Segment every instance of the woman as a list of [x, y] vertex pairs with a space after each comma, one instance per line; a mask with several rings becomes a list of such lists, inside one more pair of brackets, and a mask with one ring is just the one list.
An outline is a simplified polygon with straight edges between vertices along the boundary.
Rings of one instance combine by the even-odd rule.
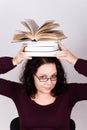
[[[43, 57], [42, 59], [41, 57], [35, 58], [27, 57], [23, 52], [25, 45], [23, 47], [19, 52], [16, 57], [12, 58], [8, 57], [4, 57], [0, 58], [0, 65], [1, 63], [0, 73], [4, 73], [14, 68], [17, 64], [21, 63], [23, 59], [28, 59], [28, 60], [25, 66], [23, 74], [21, 78], [21, 83], [18, 83], [1, 79], [0, 80], [0, 94], [4, 95], [12, 99], [14, 102], [17, 108], [20, 119], [20, 130], [69, 130], [69, 122], [72, 109], [75, 104], [79, 101], [83, 100], [87, 100], [87, 83], [79, 83], [81, 84], [75, 83], [71, 83], [67, 84], [64, 72], [64, 70], [59, 59], [63, 59], [74, 65], [75, 70], [84, 75], [87, 76], [87, 60], [80, 59], [75, 56], [61, 44], [59, 43], [60, 50], [62, 50], [56, 53], [56, 57], [50, 58]], [[6, 65], [4, 64], [7, 63]]]

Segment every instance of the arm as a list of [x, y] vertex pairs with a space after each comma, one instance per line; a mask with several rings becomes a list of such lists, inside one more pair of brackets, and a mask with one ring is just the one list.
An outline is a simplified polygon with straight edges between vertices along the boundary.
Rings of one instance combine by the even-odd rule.
[[17, 97], [16, 93], [18, 93], [19, 95], [20, 89], [20, 85], [22, 84], [18, 83], [4, 79], [1, 79], [0, 77], [0, 94], [11, 98], [13, 99], [16, 95]]
[[5, 73], [14, 68], [15, 67], [12, 62], [12, 59], [14, 58], [10, 57], [0, 57], [0, 74]]
[[0, 74], [5, 73], [9, 71], [15, 67], [16, 65], [20, 64], [23, 60], [27, 59], [31, 59], [31, 57], [26, 56], [24, 52], [23, 51], [26, 46], [26, 44], [23, 44], [21, 48], [15, 57], [0, 57]]
[[[4, 73], [8, 71], [18, 64], [20, 64], [23, 60], [27, 59], [31, 59], [31, 57], [26, 56], [24, 52], [23, 52], [25, 45], [23, 45], [17, 54], [14, 58], [8, 57], [4, 57], [0, 58], [0, 66], [1, 64], [0, 68], [1, 66], [0, 71], [2, 73]], [[14, 98], [16, 93], [20, 94], [19, 93], [19, 90], [21, 89], [19, 89], [21, 84], [11, 81], [3, 79], [0, 78], [0, 94], [7, 96], [7, 97]]]
[[78, 59], [75, 65], [74, 66], [75, 68], [79, 73], [84, 75], [87, 76], [87, 60], [82, 59]]
[[75, 68], [79, 73], [84, 75], [87, 76], [87, 66], [86, 68], [87, 64], [87, 60], [80, 59], [78, 58], [74, 55], [60, 43], [58, 43], [60, 50], [61, 51], [57, 51], [56, 56], [58, 59], [63, 59], [70, 63], [74, 65]]

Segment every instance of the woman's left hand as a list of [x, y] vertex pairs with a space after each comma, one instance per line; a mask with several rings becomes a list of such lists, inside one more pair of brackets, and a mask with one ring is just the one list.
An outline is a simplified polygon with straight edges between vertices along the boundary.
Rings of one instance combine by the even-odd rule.
[[56, 54], [56, 58], [65, 60], [74, 65], [78, 59], [75, 55], [74, 55], [66, 48], [60, 43], [58, 43], [59, 49], [61, 50], [58, 50]]

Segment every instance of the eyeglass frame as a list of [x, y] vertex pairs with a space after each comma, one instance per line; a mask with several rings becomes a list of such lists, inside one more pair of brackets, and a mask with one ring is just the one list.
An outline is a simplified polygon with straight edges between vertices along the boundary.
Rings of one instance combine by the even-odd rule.
[[57, 74], [54, 75], [56, 76], [54, 80], [52, 80], [52, 77], [53, 75], [50, 76], [50, 78], [45, 78], [46, 81], [41, 81], [40, 77], [35, 74], [34, 74], [40, 82], [46, 82], [50, 79], [52, 81], [57, 81]]

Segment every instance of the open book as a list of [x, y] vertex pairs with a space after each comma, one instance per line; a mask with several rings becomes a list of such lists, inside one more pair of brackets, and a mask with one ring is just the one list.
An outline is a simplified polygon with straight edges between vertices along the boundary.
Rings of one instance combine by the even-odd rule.
[[36, 22], [32, 19], [27, 19], [23, 21], [21, 21], [21, 24], [25, 26], [27, 30], [28, 31], [25, 31], [17, 30], [17, 34], [16, 32], [13, 37], [13, 42], [17, 42], [21, 41], [19, 42], [23, 41], [21, 42], [28, 40], [34, 41], [43, 40], [61, 40], [65, 38], [66, 38], [66, 37], [62, 31], [61, 30], [53, 29], [60, 26], [59, 25], [59, 24], [54, 22], [53, 20], [49, 20], [42, 24], [43, 25], [39, 27]]

